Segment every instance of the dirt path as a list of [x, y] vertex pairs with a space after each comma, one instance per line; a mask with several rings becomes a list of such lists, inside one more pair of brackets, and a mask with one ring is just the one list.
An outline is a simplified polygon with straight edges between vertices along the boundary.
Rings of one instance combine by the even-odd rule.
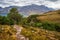
[[17, 26], [19, 25], [14, 25], [14, 27], [17, 31], [16, 35], [17, 39], [18, 40], [28, 40], [28, 38], [26, 38], [22, 35], [20, 34], [22, 29], [24, 28]]

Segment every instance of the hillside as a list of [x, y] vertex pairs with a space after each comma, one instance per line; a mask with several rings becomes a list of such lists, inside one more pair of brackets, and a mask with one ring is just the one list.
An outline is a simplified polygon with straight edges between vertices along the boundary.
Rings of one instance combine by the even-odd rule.
[[[49, 31], [44, 29], [41, 29], [36, 27], [24, 27], [20, 25], [15, 25], [15, 27], [17, 27], [17, 28], [14, 28], [14, 25], [9, 26], [9, 25], [0, 25], [0, 33], [1, 35], [0, 35], [0, 40], [60, 40], [60, 32], [56, 32], [56, 31]], [[17, 30], [21, 30], [21, 31], [17, 31]], [[28, 39], [26, 39], [27, 37]], [[19, 28], [17, 29], [17, 28]], [[2, 27], [2, 28], [1, 28]], [[22, 29], [21, 29], [22, 28]], [[19, 34], [20, 33], [20, 34]]]
[[56, 23], [60, 23], [60, 10], [57, 10], [53, 11], [47, 12], [43, 14], [36, 18], [39, 20], [44, 22], [45, 21], [53, 22]]
[[21, 32], [22, 36], [23, 34], [24, 36], [29, 38], [29, 40], [60, 40], [60, 32], [53, 31], [49, 31], [47, 30], [34, 27], [23, 27], [22, 31]]
[[12, 8], [9, 13], [9, 14], [6, 15], [8, 16], [0, 16], [0, 40], [60, 40], [60, 10], [53, 11], [47, 12], [43, 14], [39, 15], [36, 14], [28, 16], [29, 17], [23, 17], [20, 13], [19, 15], [19, 10], [18, 12], [17, 8]]

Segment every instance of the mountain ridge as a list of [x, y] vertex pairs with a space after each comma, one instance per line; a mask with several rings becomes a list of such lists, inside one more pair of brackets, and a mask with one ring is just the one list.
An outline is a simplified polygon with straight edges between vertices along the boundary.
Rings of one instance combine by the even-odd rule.
[[[7, 14], [9, 12], [10, 8], [14, 8], [14, 7], [18, 9], [19, 13], [23, 14], [21, 15], [29, 16], [30, 14], [30, 12], [34, 12], [37, 14], [41, 14], [39, 13], [43, 12], [41, 13], [50, 11], [54, 10], [54, 9], [46, 7], [47, 6], [42, 5], [38, 6], [40, 5], [36, 5], [32, 4], [33, 5], [24, 6], [22, 7], [12, 6], [4, 8], [1, 8], [0, 6], [0, 10], [1, 14]], [[32, 14], [33, 14], [34, 13], [32, 13]]]

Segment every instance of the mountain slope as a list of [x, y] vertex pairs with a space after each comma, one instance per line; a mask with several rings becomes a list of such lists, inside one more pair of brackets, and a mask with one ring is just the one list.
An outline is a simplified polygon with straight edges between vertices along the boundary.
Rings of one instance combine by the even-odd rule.
[[39, 19], [41, 21], [46, 21], [53, 22], [60, 23], [60, 10], [55, 10], [57, 11], [51, 11], [41, 15], [38, 17], [36, 18]]
[[32, 5], [21, 7], [20, 12], [21, 12], [26, 15], [29, 15], [30, 13], [34, 14], [32, 13], [37, 14], [38, 14], [46, 12], [53, 10], [52, 8], [49, 8], [43, 5], [40, 5], [40, 6], [32, 4]]

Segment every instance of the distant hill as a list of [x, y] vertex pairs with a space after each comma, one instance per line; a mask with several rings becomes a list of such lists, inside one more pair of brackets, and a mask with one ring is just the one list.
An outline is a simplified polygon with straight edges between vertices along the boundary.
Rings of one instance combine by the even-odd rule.
[[60, 10], [57, 10], [53, 11], [47, 12], [43, 14], [36, 18], [39, 20], [43, 22], [46, 21], [57, 23], [60, 23]]
[[34, 14], [38, 14], [50, 11], [54, 10], [54, 9], [46, 7], [47, 6], [42, 5], [38, 6], [38, 5], [31, 4], [33, 5], [24, 6], [22, 7], [12, 6], [4, 8], [1, 8], [0, 6], [0, 11], [2, 15], [5, 15], [9, 12], [10, 8], [16, 7], [21, 14], [25, 16], [27, 16], [31, 14], [29, 13]]

